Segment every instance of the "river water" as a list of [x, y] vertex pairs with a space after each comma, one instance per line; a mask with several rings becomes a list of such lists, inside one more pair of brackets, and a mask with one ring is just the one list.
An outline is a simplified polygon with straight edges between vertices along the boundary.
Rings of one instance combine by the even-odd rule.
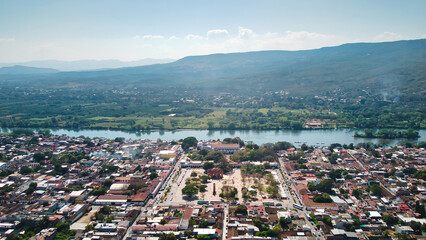
[[[408, 141], [414, 143], [426, 141], [426, 130], [420, 130], [419, 133], [421, 137], [417, 140], [397, 139], [375, 139], [357, 138], [353, 137], [355, 130], [351, 129], [331, 129], [309, 130], [192, 130], [170, 131], [134, 132], [128, 132], [112, 130], [79, 130], [57, 129], [51, 129], [52, 134], [59, 135], [64, 134], [71, 137], [83, 136], [92, 138], [95, 137], [103, 137], [111, 139], [118, 137], [123, 137], [127, 139], [135, 139], [148, 138], [146, 139], [178, 140], [189, 136], [193, 136], [200, 140], [214, 140], [228, 138], [239, 137], [246, 142], [251, 141], [256, 144], [273, 143], [280, 141], [287, 141], [297, 146], [303, 144], [318, 146], [327, 146], [333, 143], [348, 144], [353, 143], [355, 144], [363, 142], [379, 143], [388, 146], [393, 146], [399, 143]], [[8, 132], [8, 129], [1, 129], [1, 132]]]

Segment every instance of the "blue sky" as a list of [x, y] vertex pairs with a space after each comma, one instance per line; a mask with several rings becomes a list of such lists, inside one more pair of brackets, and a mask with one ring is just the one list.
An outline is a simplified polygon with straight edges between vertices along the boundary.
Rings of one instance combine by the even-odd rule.
[[94, 1], [86, 0], [42, 0], [38, 1], [16, 0], [0, 0], [0, 62], [13, 62], [50, 59], [69, 60], [92, 59], [118, 59], [126, 61], [148, 58], [179, 58], [190, 55], [197, 55], [221, 52], [235, 52], [278, 49], [283, 50], [310, 49], [352, 42], [374, 42], [426, 38], [426, 1], [422, 0], [395, 1], [391, 0], [291, 0], [241, 0], [231, 1], [177, 0], [162, 1], [98, 0]]

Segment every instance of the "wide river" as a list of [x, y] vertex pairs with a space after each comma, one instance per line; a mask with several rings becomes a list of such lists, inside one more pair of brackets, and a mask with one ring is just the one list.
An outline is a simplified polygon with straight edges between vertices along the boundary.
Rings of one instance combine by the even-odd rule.
[[[118, 137], [123, 137], [127, 139], [139, 139], [144, 138], [148, 139], [176, 140], [182, 139], [189, 136], [193, 136], [200, 140], [214, 140], [228, 138], [239, 137], [246, 142], [251, 141], [256, 144], [273, 143], [280, 141], [287, 141], [297, 145], [304, 143], [308, 145], [323, 146], [327, 146], [333, 143], [338, 143], [345, 144], [367, 142], [378, 143], [390, 146], [395, 145], [399, 143], [409, 141], [404, 139], [375, 139], [357, 138], [353, 137], [355, 130], [351, 129], [305, 130], [192, 130], [170, 131], [134, 132], [129, 132], [110, 130], [79, 130], [57, 129], [51, 129], [52, 134], [59, 135], [64, 134], [71, 137], [83, 136], [92, 138], [95, 137], [103, 137], [111, 139]], [[416, 140], [408, 140], [412, 143], [426, 141], [426, 130], [419, 130], [420, 138]], [[1, 132], [7, 132], [9, 129], [1, 129]]]

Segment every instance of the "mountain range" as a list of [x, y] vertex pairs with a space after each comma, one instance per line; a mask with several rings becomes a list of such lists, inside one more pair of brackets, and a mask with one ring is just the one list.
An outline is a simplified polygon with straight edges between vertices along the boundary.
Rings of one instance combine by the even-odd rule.
[[15, 65], [13, 66], [0, 68], [0, 75], [29, 75], [48, 74], [57, 73], [61, 71], [51, 68], [43, 68], [31, 67], [19, 65]]
[[[278, 90], [285, 90], [297, 95], [318, 94], [339, 89], [351, 92], [363, 90], [403, 96], [408, 99], [424, 100], [426, 95], [425, 87], [426, 79], [426, 39], [376, 43], [356, 43], [310, 50], [294, 51], [267, 51], [191, 56], [169, 63], [101, 70], [65, 72], [46, 72], [42, 75], [26, 76], [25, 80], [30, 80], [33, 84], [46, 87], [60, 87], [72, 83], [85, 88], [97, 87], [113, 88], [154, 87], [185, 87], [207, 89], [216, 89], [220, 91], [248, 90], [252, 91], [261, 90], [269, 91]], [[5, 72], [3, 67], [0, 71], [3, 75], [0, 79], [12, 81], [17, 80], [16, 75], [12, 75], [10, 70]], [[55, 68], [54, 63], [48, 67]]]
[[107, 60], [87, 60], [71, 61], [49, 60], [42, 60], [25, 62], [11, 63], [0, 63], [0, 67], [11, 67], [16, 65], [37, 68], [51, 68], [55, 69], [59, 71], [83, 71], [92, 70], [107, 69], [127, 67], [136, 66], [140, 66], [156, 64], [167, 63], [176, 61], [172, 59], [157, 59], [147, 58], [143, 59], [134, 61]]

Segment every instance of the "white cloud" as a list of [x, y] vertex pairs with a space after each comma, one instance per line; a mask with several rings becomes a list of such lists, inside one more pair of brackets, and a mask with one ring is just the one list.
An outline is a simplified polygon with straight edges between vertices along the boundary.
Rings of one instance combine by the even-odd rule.
[[302, 31], [288, 31], [284, 34], [274, 33], [269, 32], [261, 35], [257, 35], [254, 39], [254, 43], [256, 48], [260, 50], [294, 50], [311, 49], [334, 45], [338, 44], [338, 41], [334, 35], [330, 35], [312, 32]]
[[377, 35], [373, 38], [375, 42], [376, 41], [382, 42], [385, 41], [394, 41], [404, 39], [404, 36], [393, 32], [385, 32]]
[[[105, 41], [100, 45], [97, 39], [89, 40], [85, 39], [78, 42], [53, 42], [40, 46], [29, 48], [24, 47], [12, 54], [10, 44], [17, 45], [22, 41], [17, 41], [9, 43], [2, 43], [6, 41], [14, 41], [4, 36], [1, 38], [0, 51], [5, 54], [0, 55], [0, 60], [8, 55], [13, 56], [17, 59], [29, 59], [33, 56], [37, 56], [38, 59], [44, 59], [59, 58], [56, 56], [66, 56], [62, 59], [70, 60], [85, 59], [91, 58], [104, 59], [118, 58], [124, 60], [132, 60], [150, 57], [151, 58], [180, 58], [185, 56], [218, 53], [240, 52], [270, 50], [295, 50], [319, 48], [320, 47], [337, 45], [349, 41], [337, 36], [329, 35], [323, 32], [296, 31], [268, 32], [255, 32], [249, 28], [242, 27], [231, 29], [206, 29], [203, 36], [194, 34], [182, 35], [142, 35], [131, 38], [126, 36], [121, 39], [116, 39]], [[149, 39], [159, 39], [157, 40], [147, 40]], [[218, 38], [213, 39], [213, 36]]]
[[139, 36], [141, 35], [137, 35], [132, 38], [134, 39], [141, 39], [145, 40], [158, 39], [164, 39], [164, 36], [160, 35], [147, 35]]
[[287, 31], [286, 33], [286, 37], [284, 38], [291, 40], [300, 40], [315, 39], [319, 40], [324, 39], [328, 39], [333, 36], [329, 35], [321, 34], [313, 32], [301, 31], [295, 32], [291, 31]]
[[0, 38], [0, 42], [11, 42], [16, 40], [13, 38]]
[[[268, 50], [294, 50], [313, 49], [328, 46], [334, 46], [343, 43], [344, 41], [335, 36], [322, 33], [303, 31], [289, 31], [281, 33], [273, 32], [259, 33], [255, 33], [251, 29], [240, 27], [237, 32], [233, 35], [230, 32], [228, 37], [215, 39], [215, 41], [198, 41], [195, 43], [186, 41], [179, 44], [172, 49], [167, 46], [168, 51], [172, 51], [179, 57], [191, 55], [200, 55], [217, 53], [242, 52]], [[193, 37], [197, 35], [188, 35], [185, 39], [201, 39], [201, 37]]]
[[187, 40], [202, 40], [203, 38], [203, 37], [199, 35], [189, 34], [185, 37]]
[[214, 30], [209, 30], [207, 33], [207, 38], [209, 39], [213, 39], [224, 38], [229, 36], [229, 32], [225, 29], [212, 29]]
[[148, 39], [162, 39], [165, 37], [161, 35], [145, 35], [141, 37], [143, 38], [141, 39], [145, 39], [143, 40]]
[[249, 39], [253, 37], [254, 36], [254, 32], [250, 29], [242, 27], [239, 27], [238, 32], [238, 37], [242, 39]]

